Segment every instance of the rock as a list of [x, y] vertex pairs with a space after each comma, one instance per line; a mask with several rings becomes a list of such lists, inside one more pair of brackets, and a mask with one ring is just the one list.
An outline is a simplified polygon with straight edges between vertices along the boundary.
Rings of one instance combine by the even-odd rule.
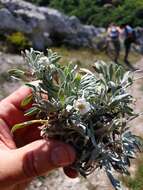
[[51, 8], [43, 7], [39, 7], [32, 4], [24, 1], [14, 0], [0, 0], [0, 3], [3, 8], [0, 9], [0, 17], [3, 18], [3, 22], [0, 22], [0, 30], [4, 32], [10, 31], [11, 32], [19, 31], [25, 34], [32, 40], [32, 44], [35, 49], [43, 50], [47, 47], [53, 45], [60, 45], [64, 43], [70, 46], [81, 47], [88, 47], [92, 48], [95, 47], [93, 43], [93, 39], [98, 35], [104, 31], [104, 29], [99, 29], [93, 26], [88, 25], [84, 25], [80, 22], [78, 18], [74, 16], [69, 17], [65, 15], [57, 10]]
[[30, 31], [30, 29], [26, 24], [21, 18], [16, 18], [8, 9], [4, 8], [0, 9], [0, 17], [2, 18], [2, 22], [0, 24], [0, 29], [6, 31], [6, 30], [15, 31], [15, 30], [26, 33], [29, 32], [32, 32], [32, 30]]
[[21, 82], [17, 80], [11, 78], [8, 74], [8, 70], [9, 70], [13, 68], [22, 68], [24, 66], [25, 68], [25, 64], [22, 56], [16, 55], [7, 54], [0, 52], [0, 68], [1, 66], [0, 73], [0, 83], [1, 89], [0, 96], [0, 100], [2, 99], [11, 93], [18, 88], [21, 84]]

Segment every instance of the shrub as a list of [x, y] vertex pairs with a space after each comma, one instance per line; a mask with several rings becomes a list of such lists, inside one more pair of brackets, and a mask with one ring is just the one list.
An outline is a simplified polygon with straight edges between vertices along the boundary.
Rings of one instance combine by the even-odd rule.
[[7, 40], [8, 50], [15, 53], [19, 53], [20, 51], [26, 49], [24, 48], [29, 48], [31, 46], [31, 42], [29, 40], [23, 33], [19, 32], [15, 32], [7, 36]]
[[[92, 24], [96, 26], [99, 26], [106, 27], [109, 23], [114, 22], [118, 24], [128, 23], [133, 25], [134, 26], [142, 26], [143, 24], [142, 14], [143, 6], [143, 1], [139, 0], [91, 0], [93, 1], [85, 0], [35, 0], [27, 0], [27, 1], [40, 5], [45, 6], [49, 6], [57, 9], [69, 15], [74, 15], [78, 17], [82, 22], [88, 24]], [[106, 6], [107, 4], [112, 6]]]

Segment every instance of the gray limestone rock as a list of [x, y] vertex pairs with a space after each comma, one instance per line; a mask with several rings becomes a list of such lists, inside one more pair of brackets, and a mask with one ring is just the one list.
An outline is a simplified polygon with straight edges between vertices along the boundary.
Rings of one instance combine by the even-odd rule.
[[39, 7], [27, 2], [20, 0], [0, 0], [1, 7], [0, 12], [0, 18], [3, 18], [3, 22], [0, 22], [0, 29], [5, 32], [6, 31], [18, 31], [22, 32], [27, 35], [28, 35], [32, 42], [33, 47], [40, 50], [44, 50], [47, 47], [58, 44], [59, 45], [64, 43], [70, 46], [81, 47], [87, 47], [94, 48], [93, 40], [99, 33], [103, 32], [103, 29], [99, 30], [99, 29], [93, 26], [88, 25], [84, 25], [80, 22], [78, 18], [74, 16], [69, 17], [65, 15], [57, 10], [51, 8], [43, 7]]

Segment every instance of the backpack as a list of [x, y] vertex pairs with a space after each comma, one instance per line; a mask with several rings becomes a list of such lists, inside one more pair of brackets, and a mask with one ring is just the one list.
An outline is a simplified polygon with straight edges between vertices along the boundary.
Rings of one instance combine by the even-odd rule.
[[129, 26], [127, 26], [126, 25], [125, 30], [126, 39], [128, 39], [128, 38], [135, 42], [137, 37], [136, 32], [134, 29]]

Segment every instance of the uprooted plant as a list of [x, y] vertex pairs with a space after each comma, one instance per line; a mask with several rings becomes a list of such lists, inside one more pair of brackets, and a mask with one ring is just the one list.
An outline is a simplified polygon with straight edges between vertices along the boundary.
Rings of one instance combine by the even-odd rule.
[[[48, 138], [52, 138], [60, 140], [71, 145], [75, 148], [77, 155], [76, 162], [71, 166], [76, 169], [81, 175], [85, 177], [93, 172], [96, 168], [103, 168], [116, 190], [122, 189], [120, 182], [113, 177], [113, 171], [129, 175], [127, 168], [130, 164], [130, 159], [135, 158], [135, 153], [142, 150], [142, 139], [134, 135], [130, 132], [128, 122], [140, 115], [139, 113], [134, 113], [133, 108], [135, 101], [131, 94], [129, 94], [127, 89], [133, 84], [133, 76], [129, 71], [125, 71], [122, 67], [112, 63], [108, 64], [102, 61], [97, 61], [93, 66], [92, 71], [78, 67], [72, 64], [65, 66], [59, 64], [60, 56], [48, 49], [47, 56], [41, 52], [32, 50], [28, 51], [25, 51], [24, 55], [30, 69], [28, 71], [24, 71], [16, 69], [11, 70], [10, 73], [14, 77], [23, 79], [30, 88], [32, 88], [32, 93], [23, 100], [22, 106], [26, 106], [32, 99], [33, 102], [32, 107], [25, 112], [26, 117], [27, 116], [35, 115], [35, 120], [17, 124], [12, 128], [12, 132], [21, 128], [31, 125], [35, 123], [39, 124], [41, 132], [41, 136], [46, 139]], [[37, 84], [28, 83], [33, 80], [37, 80]]]

